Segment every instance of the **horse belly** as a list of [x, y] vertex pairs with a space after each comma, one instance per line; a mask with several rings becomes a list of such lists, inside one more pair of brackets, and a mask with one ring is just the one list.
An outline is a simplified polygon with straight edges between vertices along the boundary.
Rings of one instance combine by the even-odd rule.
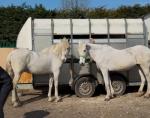
[[134, 66], [135, 64], [136, 66], [136, 61], [134, 57], [132, 56], [124, 56], [126, 55], [123, 56], [119, 55], [121, 56], [120, 58], [118, 54], [118, 58], [116, 59], [111, 58], [111, 59], [108, 64], [108, 67], [110, 71], [114, 71], [117, 70], [115, 71], [120, 70], [125, 70], [130, 68]]
[[30, 68], [29, 71], [30, 72], [33, 74], [46, 74], [51, 73], [51, 71], [47, 69], [41, 68]]
[[51, 72], [51, 68], [49, 67], [52, 67], [48, 64], [42, 64], [38, 63], [40, 64], [35, 64], [29, 67], [28, 68], [29, 72], [33, 73], [34, 74], [46, 74]]

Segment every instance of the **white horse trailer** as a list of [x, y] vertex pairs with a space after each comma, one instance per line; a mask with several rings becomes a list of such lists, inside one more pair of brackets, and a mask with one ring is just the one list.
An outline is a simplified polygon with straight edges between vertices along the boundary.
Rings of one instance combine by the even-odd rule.
[[[17, 48], [27, 48], [38, 52], [54, 43], [58, 42], [64, 37], [71, 39], [70, 41], [71, 47], [70, 55], [66, 63], [62, 67], [59, 79], [59, 85], [68, 85], [71, 77], [70, 74], [70, 67], [73, 71], [73, 80], [72, 87], [77, 95], [81, 97], [88, 97], [93, 95], [96, 87], [99, 84], [103, 84], [102, 74], [98, 71], [94, 62], [88, 63], [84, 66], [80, 66], [78, 62], [79, 62], [77, 48], [78, 41], [81, 40], [87, 41], [91, 38], [94, 38], [97, 44], [106, 44], [118, 49], [122, 49], [130, 47], [136, 45], [143, 45], [148, 46], [148, 39], [150, 39], [150, 16], [147, 16], [143, 19], [139, 18], [135, 19], [124, 19], [126, 18], [118, 19], [36, 19], [28, 18], [21, 30], [18, 36], [17, 43]], [[126, 86], [140, 85], [140, 80], [138, 72], [136, 67], [129, 70], [117, 72], [110, 72], [110, 76], [112, 80], [112, 84], [116, 93], [118, 94], [122, 94], [125, 92]], [[41, 86], [48, 86], [49, 79], [48, 75], [33, 75], [33, 83], [34, 87]]]

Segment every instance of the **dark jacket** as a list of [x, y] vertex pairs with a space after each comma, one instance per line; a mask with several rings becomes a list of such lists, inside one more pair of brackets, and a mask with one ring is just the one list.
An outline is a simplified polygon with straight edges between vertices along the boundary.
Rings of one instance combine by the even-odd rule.
[[5, 80], [6, 79], [11, 79], [11, 78], [7, 72], [1, 67], [0, 68], [0, 84], [2, 84]]

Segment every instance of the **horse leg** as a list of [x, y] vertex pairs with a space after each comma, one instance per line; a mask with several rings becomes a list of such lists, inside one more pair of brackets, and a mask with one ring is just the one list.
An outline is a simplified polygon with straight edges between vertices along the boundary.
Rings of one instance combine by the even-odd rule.
[[58, 95], [58, 81], [59, 71], [55, 71], [54, 74], [54, 79], [55, 91], [55, 99], [56, 97], [55, 102], [59, 102], [61, 100], [59, 96]]
[[144, 98], [150, 98], [150, 75], [149, 73], [149, 78], [147, 80], [147, 90], [145, 96], [144, 94]]
[[101, 69], [101, 71], [103, 75], [105, 86], [107, 94], [105, 98], [105, 101], [109, 101], [111, 97], [110, 83], [109, 80], [110, 82], [109, 77], [108, 70], [104, 69]]
[[52, 77], [50, 77], [49, 82], [49, 86], [48, 97], [48, 101], [50, 101], [51, 103], [52, 99], [52, 95], [51, 97], [53, 83], [54, 78]]
[[144, 73], [145, 77], [145, 78], [147, 81], [147, 90], [145, 95], [144, 96], [145, 98], [149, 98], [150, 96], [150, 77], [149, 66], [146, 65], [144, 66], [145, 65], [141, 66], [142, 69]]
[[17, 95], [17, 88], [16, 90], [17, 83], [20, 77], [20, 74], [18, 72], [16, 75], [16, 72], [13, 80], [13, 84], [12, 97], [12, 102], [14, 107], [16, 107], [20, 105], [18, 96]]
[[73, 71], [71, 67], [69, 71], [70, 73], [70, 75], [69, 86], [72, 86], [73, 82]]
[[114, 95], [114, 90], [112, 86], [111, 79], [109, 77], [110, 86], [111, 94], [111, 98], [112, 98], [116, 97]]
[[[143, 96], [146, 98], [150, 98], [150, 72], [146, 75], [148, 75], [147, 78], [147, 90], [145, 95]], [[148, 69], [149, 69], [149, 68], [148, 67]]]
[[142, 96], [144, 94], [143, 90], [145, 83], [146, 80], [143, 72], [141, 67], [139, 67], [139, 72], [141, 80], [141, 84], [137, 94], [138, 97]]

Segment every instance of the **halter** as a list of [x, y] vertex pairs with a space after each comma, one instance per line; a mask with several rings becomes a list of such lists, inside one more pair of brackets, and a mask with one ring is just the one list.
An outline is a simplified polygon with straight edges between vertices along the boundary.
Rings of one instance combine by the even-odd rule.
[[87, 56], [79, 56], [85, 59], [85, 63], [90, 63], [92, 59], [91, 58], [88, 54]]

